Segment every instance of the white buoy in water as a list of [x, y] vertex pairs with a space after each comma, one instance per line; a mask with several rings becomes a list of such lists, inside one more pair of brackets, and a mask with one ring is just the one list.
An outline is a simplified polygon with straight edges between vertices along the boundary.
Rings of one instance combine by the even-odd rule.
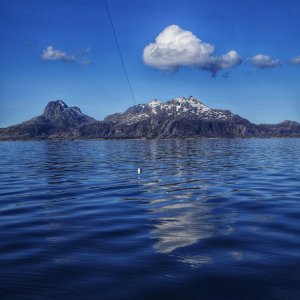
[[137, 171], [138, 174], [141, 174], [142, 173], [142, 169], [140, 168], [138, 168]]

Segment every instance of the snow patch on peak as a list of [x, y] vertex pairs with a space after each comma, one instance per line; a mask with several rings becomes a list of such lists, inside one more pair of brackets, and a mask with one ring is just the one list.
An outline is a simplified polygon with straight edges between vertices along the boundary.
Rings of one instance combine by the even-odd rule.
[[157, 111], [157, 109], [162, 107], [163, 104], [159, 101], [159, 100], [155, 99], [149, 102], [148, 103], [147, 105], [150, 109], [151, 113], [155, 114], [159, 113]]
[[[189, 98], [181, 97], [175, 98], [167, 102], [168, 105], [174, 105], [176, 106], [176, 110], [179, 111], [183, 105], [186, 108], [186, 107], [190, 107], [196, 109], [199, 113], [206, 112], [210, 110], [210, 108], [201, 102], [196, 99], [195, 97], [191, 96]], [[184, 112], [186, 109], [183, 109]]]
[[173, 101], [176, 102], [180, 103], [184, 103], [188, 100], [184, 97], [176, 97], [178, 98], [174, 98]]
[[60, 107], [64, 110], [68, 108], [67, 104], [63, 101], [62, 100], [58, 100], [56, 101], [55, 101], [59, 106]]
[[57, 103], [63, 106], [68, 106], [61, 100], [57, 100]]
[[198, 100], [193, 96], [189, 96], [188, 99], [190, 101], [194, 101], [198, 102]]
[[155, 99], [151, 101], [148, 103], [149, 106], [154, 107], [160, 106], [162, 104], [159, 100]]
[[196, 100], [195, 102], [193, 99], [189, 101], [190, 106], [195, 107], [197, 109], [202, 111], [203, 112], [208, 111], [211, 109], [204, 104]]

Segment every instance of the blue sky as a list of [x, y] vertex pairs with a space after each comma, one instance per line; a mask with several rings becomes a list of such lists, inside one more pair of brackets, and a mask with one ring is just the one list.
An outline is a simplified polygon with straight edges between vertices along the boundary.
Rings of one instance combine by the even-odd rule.
[[[286, 1], [272, 0], [217, 1], [213, 0], [158, 1], [142, 0], [107, 0], [117, 33], [121, 49], [137, 102], [144, 103], [156, 98], [165, 101], [175, 97], [193, 95], [210, 107], [228, 109], [256, 123], [276, 123], [287, 119], [300, 121], [300, 2], [295, 0]], [[123, 111], [134, 104], [122, 66], [105, 6], [104, 0], [64, 0], [58, 1], [38, 0], [0, 0], [0, 127], [15, 124], [40, 114], [49, 100], [61, 99], [71, 106], [79, 106], [85, 113], [99, 120], [111, 113]], [[155, 42], [161, 32], [166, 32], [161, 42]], [[143, 56], [143, 51], [148, 45], [151, 55]], [[225, 55], [230, 51], [234, 51], [233, 58]], [[178, 42], [178, 35], [186, 37]], [[166, 36], [175, 42], [166, 40]], [[212, 68], [217, 70], [213, 75]], [[204, 49], [200, 56], [199, 50]]]

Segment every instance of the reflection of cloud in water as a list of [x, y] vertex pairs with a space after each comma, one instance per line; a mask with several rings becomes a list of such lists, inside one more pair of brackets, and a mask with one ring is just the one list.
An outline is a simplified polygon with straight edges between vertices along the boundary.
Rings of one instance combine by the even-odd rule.
[[[161, 253], [170, 253], [181, 247], [186, 247], [194, 244], [201, 240], [212, 236], [216, 229], [214, 223], [209, 223], [210, 215], [210, 208], [198, 200], [193, 201], [189, 199], [184, 200], [178, 203], [178, 200], [174, 199], [175, 204], [169, 203], [165, 206], [161, 206], [162, 203], [159, 201], [160, 205], [155, 208], [155, 201], [152, 202], [153, 208], [152, 212], [156, 215], [158, 215], [157, 222], [154, 229], [150, 232], [152, 238], [158, 240], [154, 245], [155, 250]], [[191, 198], [186, 194], [181, 196], [181, 198]]]
[[150, 206], [151, 215], [155, 221], [154, 227], [150, 232], [151, 238], [155, 241], [153, 247], [157, 252], [167, 254], [174, 256], [179, 260], [192, 266], [204, 264], [212, 262], [212, 259], [207, 254], [203, 255], [188, 253], [190, 251], [181, 251], [177, 249], [191, 246], [203, 239], [213, 236], [216, 229], [216, 224], [211, 221], [211, 211], [212, 207], [203, 201], [202, 197], [205, 183], [197, 178], [200, 166], [194, 164], [194, 156], [196, 158], [195, 143], [179, 143], [176, 141], [172, 142], [159, 144], [153, 142], [148, 146], [149, 154], [144, 156], [150, 164], [152, 173], [152, 177], [150, 181], [145, 181], [144, 184], [149, 192], [151, 193]]
[[[221, 203], [226, 197], [226, 193], [230, 191], [225, 185], [221, 177], [225, 169], [231, 166], [232, 155], [225, 156], [219, 141], [180, 141], [150, 141], [147, 145], [140, 156], [144, 157], [143, 166], [145, 172], [141, 182], [145, 189], [145, 198], [149, 203], [149, 210], [154, 227], [150, 231], [150, 236], [153, 240], [153, 247], [155, 251], [173, 256], [178, 260], [188, 264], [192, 267], [213, 263], [213, 253], [210, 253], [205, 245], [201, 248], [200, 241], [216, 237], [216, 232], [221, 230], [222, 234], [231, 235], [233, 230], [231, 224], [234, 211], [224, 210]], [[222, 166], [215, 159], [218, 155], [222, 157]], [[223, 200], [212, 200], [216, 196]]]
[[190, 265], [192, 268], [196, 268], [201, 266], [202, 265], [210, 264], [214, 262], [212, 257], [211, 257], [208, 255], [197, 255], [193, 256], [184, 256], [181, 258], [180, 256], [179, 260], [185, 263]]

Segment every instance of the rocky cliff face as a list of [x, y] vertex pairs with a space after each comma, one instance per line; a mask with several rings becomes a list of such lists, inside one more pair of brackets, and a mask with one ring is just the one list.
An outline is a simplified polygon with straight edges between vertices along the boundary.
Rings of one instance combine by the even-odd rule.
[[165, 103], [155, 100], [145, 104], [140, 104], [129, 108], [123, 113], [118, 113], [108, 116], [102, 121], [98, 121], [83, 114], [78, 107], [69, 107], [61, 100], [49, 102], [42, 115], [21, 124], [2, 129], [0, 129], [0, 140], [53, 139], [57, 138], [62, 139], [127, 138], [157, 138], [161, 139], [166, 138], [197, 138], [201, 137], [210, 138], [232, 138], [239, 137], [243, 138], [252, 137], [300, 137], [300, 124], [292, 121], [287, 121], [277, 124], [266, 124], [256, 125], [241, 117], [226, 110], [212, 109], [192, 96], [188, 98], [182, 97], [173, 99]]

